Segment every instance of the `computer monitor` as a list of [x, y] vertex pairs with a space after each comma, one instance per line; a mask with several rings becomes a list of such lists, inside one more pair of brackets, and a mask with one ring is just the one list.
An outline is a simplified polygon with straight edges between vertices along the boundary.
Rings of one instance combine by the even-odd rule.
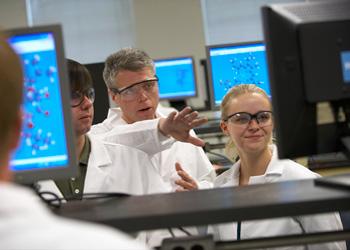
[[[350, 134], [349, 124], [350, 82], [349, 74], [350, 70], [350, 1], [316, 1], [290, 4], [273, 4], [262, 7], [262, 16], [265, 40], [269, 69], [269, 74], [278, 150], [279, 158], [291, 158], [340, 151], [345, 149], [349, 152], [349, 146], [345, 147], [344, 139], [348, 138]], [[319, 124], [320, 113], [317, 104], [326, 101], [330, 102], [334, 114], [332, 118], [335, 122], [327, 122]], [[344, 111], [345, 116], [340, 117], [340, 110]]]
[[23, 122], [20, 145], [13, 155], [10, 164], [10, 168], [14, 173], [15, 181], [26, 184], [30, 184], [43, 179], [58, 179], [72, 177], [76, 175], [77, 171], [72, 128], [71, 122], [70, 97], [70, 91], [67, 73], [64, 53], [61, 27], [57, 25], [46, 26], [8, 30], [7, 33], [9, 42], [21, 59], [24, 73]]
[[212, 109], [218, 109], [224, 96], [229, 89], [236, 85], [246, 83], [255, 84], [265, 90], [268, 95], [270, 95], [269, 81], [266, 58], [265, 51], [265, 45], [261, 42], [258, 41], [254, 42], [250, 42], [229, 44], [206, 46], [208, 64], [209, 86], [209, 90], [210, 104]]
[[197, 89], [195, 69], [195, 65], [193, 57], [188, 56], [184, 57], [176, 57], [161, 59], [154, 59], [156, 74], [159, 79], [159, 96], [161, 100], [168, 100], [170, 103], [170, 105], [178, 109], [182, 109], [186, 104], [185, 100], [189, 98], [197, 96]]
[[93, 124], [95, 124], [100, 123], [106, 119], [110, 105], [109, 102], [109, 97], [107, 88], [103, 78], [104, 62], [100, 62], [96, 63], [92, 63], [83, 65], [87, 68], [91, 75], [93, 81], [93, 85], [95, 92], [94, 111], [94, 115]]

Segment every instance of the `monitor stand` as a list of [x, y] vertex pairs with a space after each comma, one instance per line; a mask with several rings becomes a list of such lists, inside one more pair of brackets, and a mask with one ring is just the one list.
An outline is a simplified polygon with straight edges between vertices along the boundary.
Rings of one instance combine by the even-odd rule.
[[172, 100], [170, 101], [169, 102], [170, 106], [174, 108], [179, 111], [180, 111], [186, 107], [187, 105], [185, 100]]
[[[322, 185], [337, 188], [350, 190], [350, 174], [349, 173], [345, 174], [344, 174], [326, 177], [315, 179], [315, 185]], [[344, 136], [346, 137], [341, 138], [341, 140], [345, 147], [347, 152], [345, 152], [346, 155], [349, 159], [350, 155], [350, 137], [348, 136]]]

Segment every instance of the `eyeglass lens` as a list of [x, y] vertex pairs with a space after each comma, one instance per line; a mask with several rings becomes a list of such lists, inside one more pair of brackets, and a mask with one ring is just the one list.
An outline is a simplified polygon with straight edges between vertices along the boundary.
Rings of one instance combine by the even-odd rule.
[[152, 79], [141, 82], [122, 90], [119, 93], [124, 100], [132, 100], [136, 99], [141, 91], [142, 90], [143, 90], [147, 93], [150, 93], [154, 90], [157, 83], [157, 79], [155, 78], [156, 79]]
[[90, 101], [92, 104], [94, 101], [95, 97], [95, 93], [93, 88], [91, 88], [83, 92], [79, 92], [77, 91], [73, 93], [72, 92], [71, 99], [71, 105], [72, 107], [76, 107], [80, 105], [84, 100], [85, 95]]
[[245, 125], [249, 124], [251, 120], [255, 119], [259, 125], [269, 125], [272, 119], [272, 113], [269, 111], [262, 111], [255, 114], [252, 114], [244, 112], [237, 113], [229, 117], [228, 120], [232, 123], [238, 125]]

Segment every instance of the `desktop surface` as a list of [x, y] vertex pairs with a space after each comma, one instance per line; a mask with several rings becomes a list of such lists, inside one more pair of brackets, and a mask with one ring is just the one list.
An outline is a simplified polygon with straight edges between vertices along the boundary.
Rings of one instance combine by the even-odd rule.
[[241, 187], [234, 187], [186, 192], [116, 198], [94, 203], [72, 202], [65, 204], [59, 209], [55, 211], [59, 215], [72, 218], [102, 223], [130, 232], [134, 231], [173, 227], [196, 225], [214, 224], [232, 221], [238, 221], [278, 217], [346, 210], [350, 210], [350, 190], [331, 188], [324, 186], [316, 186], [313, 179], [264, 184]]

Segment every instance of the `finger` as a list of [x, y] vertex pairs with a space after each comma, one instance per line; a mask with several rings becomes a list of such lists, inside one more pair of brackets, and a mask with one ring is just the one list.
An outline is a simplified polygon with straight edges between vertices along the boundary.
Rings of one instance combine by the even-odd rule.
[[178, 188], [174, 191], [177, 192], [184, 192], [188, 190], [186, 190], [181, 187]]
[[192, 109], [189, 107], [185, 107], [184, 109], [179, 112], [178, 113], [176, 117], [176, 119], [182, 119], [187, 115], [192, 112]]
[[195, 137], [191, 136], [190, 135], [186, 141], [187, 142], [192, 144], [196, 146], [202, 147], [206, 144], [205, 143], [202, 139]]
[[174, 111], [170, 113], [167, 118], [168, 121], [173, 121], [175, 116], [176, 116], [178, 112]]
[[184, 171], [179, 171], [177, 172], [178, 174], [182, 179], [183, 180], [189, 183], [193, 184], [195, 183], [194, 179], [190, 176]]
[[197, 111], [195, 111], [191, 112], [191, 113], [186, 115], [184, 118], [188, 121], [190, 122], [191, 121], [197, 118], [199, 114]]
[[190, 122], [189, 124], [192, 128], [197, 127], [204, 124], [208, 122], [208, 119], [205, 117], [201, 117], [203, 118], [198, 118]]
[[176, 162], [175, 165], [176, 172], [177, 171], [183, 171], [183, 170], [180, 163]]
[[197, 188], [193, 185], [185, 181], [182, 180], [179, 180], [175, 181], [176, 184], [185, 189], [190, 190], [196, 189]]

